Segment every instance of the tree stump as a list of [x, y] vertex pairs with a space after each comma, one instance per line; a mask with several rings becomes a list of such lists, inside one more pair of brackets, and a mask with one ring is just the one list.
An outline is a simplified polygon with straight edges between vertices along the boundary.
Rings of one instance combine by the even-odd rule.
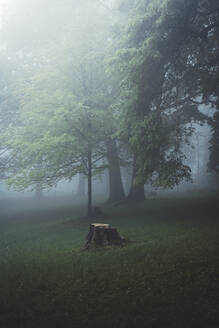
[[84, 248], [85, 250], [94, 247], [94, 248], [98, 247], [102, 247], [112, 245], [123, 246], [126, 241], [123, 237], [120, 236], [116, 229], [117, 228], [112, 227], [108, 224], [96, 223], [92, 223], [94, 224], [90, 224], [90, 227], [89, 232], [87, 236], [86, 241]]

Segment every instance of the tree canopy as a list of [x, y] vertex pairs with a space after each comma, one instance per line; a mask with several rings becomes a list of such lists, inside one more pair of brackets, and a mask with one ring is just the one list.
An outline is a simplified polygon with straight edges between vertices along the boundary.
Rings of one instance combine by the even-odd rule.
[[214, 1], [150, 1], [121, 2], [120, 7], [122, 11], [127, 13], [130, 22], [124, 26], [123, 36], [119, 41], [119, 48], [115, 62], [122, 76], [121, 91], [124, 110], [122, 115], [125, 137], [135, 153], [138, 168], [136, 178], [144, 183], [153, 175], [158, 178], [155, 183], [164, 186], [171, 186], [178, 183], [181, 179], [189, 177], [189, 168], [183, 164], [183, 156], [180, 147], [184, 139], [192, 133], [188, 125], [192, 121], [203, 121], [208, 119], [198, 109], [198, 105], [201, 104], [217, 106], [218, 96], [218, 83], [215, 83], [218, 77], [218, 3]]
[[[182, 145], [187, 143], [193, 131], [193, 124], [212, 121], [204, 112], [199, 110], [199, 105], [211, 106], [217, 111], [219, 107], [218, 97], [219, 61], [218, 39], [219, 21], [219, 5], [217, 0], [151, 0], [115, 1], [109, 8], [104, 1], [84, 1], [80, 4], [67, 1], [62, 5], [58, 2], [47, 2], [44, 12], [39, 11], [40, 6], [33, 1], [34, 6], [25, 7], [28, 19], [40, 12], [32, 27], [23, 34], [23, 30], [27, 25], [17, 26], [17, 34], [14, 30], [16, 25], [11, 24], [14, 16], [18, 21], [25, 14], [19, 11], [16, 17], [12, 11], [1, 32], [1, 38], [4, 45], [1, 51], [6, 61], [10, 78], [7, 83], [3, 74], [0, 82], [3, 86], [0, 95], [1, 120], [6, 120], [11, 110], [19, 112], [14, 125], [9, 119], [1, 139], [2, 148], [12, 158], [8, 168], [9, 182], [19, 188], [27, 188], [39, 182], [45, 187], [52, 186], [62, 179], [71, 179], [76, 173], [82, 173], [88, 176], [90, 194], [92, 174], [98, 173], [109, 165], [112, 149], [115, 155], [118, 144], [125, 151], [132, 163], [133, 174], [131, 194], [143, 189], [144, 183], [149, 182], [156, 186], [173, 187], [184, 179], [191, 179], [191, 169], [186, 163]], [[218, 125], [216, 112], [212, 125], [213, 132], [210, 149], [211, 154], [209, 167], [218, 170], [217, 143]], [[5, 27], [9, 27], [11, 40], [5, 32]], [[54, 19], [60, 10], [59, 21]], [[43, 28], [48, 23], [49, 29]]]

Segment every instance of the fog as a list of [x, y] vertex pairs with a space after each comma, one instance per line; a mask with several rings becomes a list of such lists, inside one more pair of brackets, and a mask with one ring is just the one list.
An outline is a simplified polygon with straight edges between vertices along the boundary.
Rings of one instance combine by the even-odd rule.
[[[186, 194], [193, 191], [213, 192], [217, 190], [217, 172], [209, 171], [209, 143], [212, 137], [212, 128], [207, 120], [213, 118], [214, 110], [208, 104], [197, 107], [199, 112], [206, 116], [205, 120], [193, 119], [177, 127], [182, 130], [178, 150], [181, 164], [187, 172], [180, 178], [176, 177], [168, 182], [154, 182], [154, 176], [160, 176], [159, 168], [154, 165], [154, 169], [149, 168], [150, 173], [143, 173], [134, 180], [134, 173], [132, 137], [122, 133], [130, 128], [125, 121], [129, 104], [124, 104], [132, 93], [131, 82], [126, 83], [125, 66], [120, 70], [119, 53], [125, 46], [125, 40], [122, 36], [130, 19], [129, 12], [132, 4], [121, 5], [119, 1], [70, 1], [2, 0], [0, 4], [0, 37], [1, 41], [0, 54], [1, 90], [1, 172], [0, 195], [1, 199], [14, 198], [35, 198], [68, 197], [74, 202], [98, 200], [118, 202], [124, 197], [128, 197], [135, 182], [140, 179], [146, 194], [156, 190], [156, 196], [164, 197], [170, 195]], [[182, 132], [184, 128], [193, 132]], [[190, 171], [190, 180], [186, 175]], [[194, 99], [199, 100], [200, 95]], [[84, 179], [82, 184], [80, 177]]]
[[0, 328], [90, 328], [97, 327], [113, 328], [136, 327], [170, 328], [219, 327], [218, 241], [219, 183], [219, 0], [0, 0]]

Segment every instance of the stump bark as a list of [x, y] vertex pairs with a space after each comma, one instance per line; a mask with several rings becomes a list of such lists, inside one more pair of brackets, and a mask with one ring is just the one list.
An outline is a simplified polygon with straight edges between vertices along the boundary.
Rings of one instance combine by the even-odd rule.
[[90, 224], [89, 232], [87, 236], [86, 241], [84, 248], [85, 249], [89, 249], [93, 247], [102, 247], [112, 245], [123, 246], [126, 241], [123, 237], [121, 237], [116, 228], [112, 227], [108, 224], [96, 223], [92, 223], [94, 224]]

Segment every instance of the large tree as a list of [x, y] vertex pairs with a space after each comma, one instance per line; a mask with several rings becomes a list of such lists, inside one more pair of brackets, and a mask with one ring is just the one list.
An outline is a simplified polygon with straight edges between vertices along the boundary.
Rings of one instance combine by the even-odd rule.
[[[114, 185], [120, 183], [122, 185], [114, 136], [113, 114], [110, 107], [113, 101], [113, 88], [107, 79], [105, 60], [105, 50], [108, 40], [108, 29], [107, 22], [92, 9], [88, 6], [84, 15], [94, 15], [82, 27], [77, 18], [66, 27], [65, 39], [59, 38], [54, 42], [49, 44], [35, 59], [34, 64], [23, 65], [23, 71], [16, 74], [16, 95], [20, 106], [19, 124], [16, 128], [8, 130], [5, 136], [9, 141], [10, 152], [13, 154], [14, 164], [11, 168], [11, 174], [10, 183], [19, 188], [27, 188], [34, 185], [52, 186], [62, 179], [70, 179], [77, 173], [86, 175], [88, 179], [88, 215], [92, 216], [92, 175], [99, 172], [108, 166], [110, 171], [119, 172], [113, 181]], [[117, 193], [117, 197], [124, 196], [122, 188]], [[107, 156], [109, 160], [109, 166], [104, 160]]]
[[217, 174], [218, 177], [219, 173], [219, 112], [217, 111], [214, 115], [214, 117], [212, 123], [212, 136], [210, 142], [210, 156], [209, 160], [208, 167], [210, 171]]
[[214, 1], [177, 1], [169, 0], [163, 1], [144, 0], [131, 2], [122, 2], [121, 9], [131, 14], [130, 23], [125, 26], [126, 36], [120, 43], [120, 50], [117, 55], [116, 68], [119, 69], [122, 77], [121, 92], [124, 110], [122, 115], [123, 121], [122, 135], [128, 142], [133, 153], [133, 182], [129, 198], [143, 199], [143, 184], [151, 179], [156, 185], [167, 186], [172, 186], [179, 183], [183, 178], [189, 178], [190, 169], [183, 164], [184, 156], [181, 150], [181, 144], [191, 132], [187, 124], [195, 120], [204, 120], [204, 116], [199, 112], [197, 107], [200, 103], [209, 104], [217, 104], [215, 83], [218, 73], [217, 59], [218, 55], [217, 35], [218, 21], [218, 3]]

